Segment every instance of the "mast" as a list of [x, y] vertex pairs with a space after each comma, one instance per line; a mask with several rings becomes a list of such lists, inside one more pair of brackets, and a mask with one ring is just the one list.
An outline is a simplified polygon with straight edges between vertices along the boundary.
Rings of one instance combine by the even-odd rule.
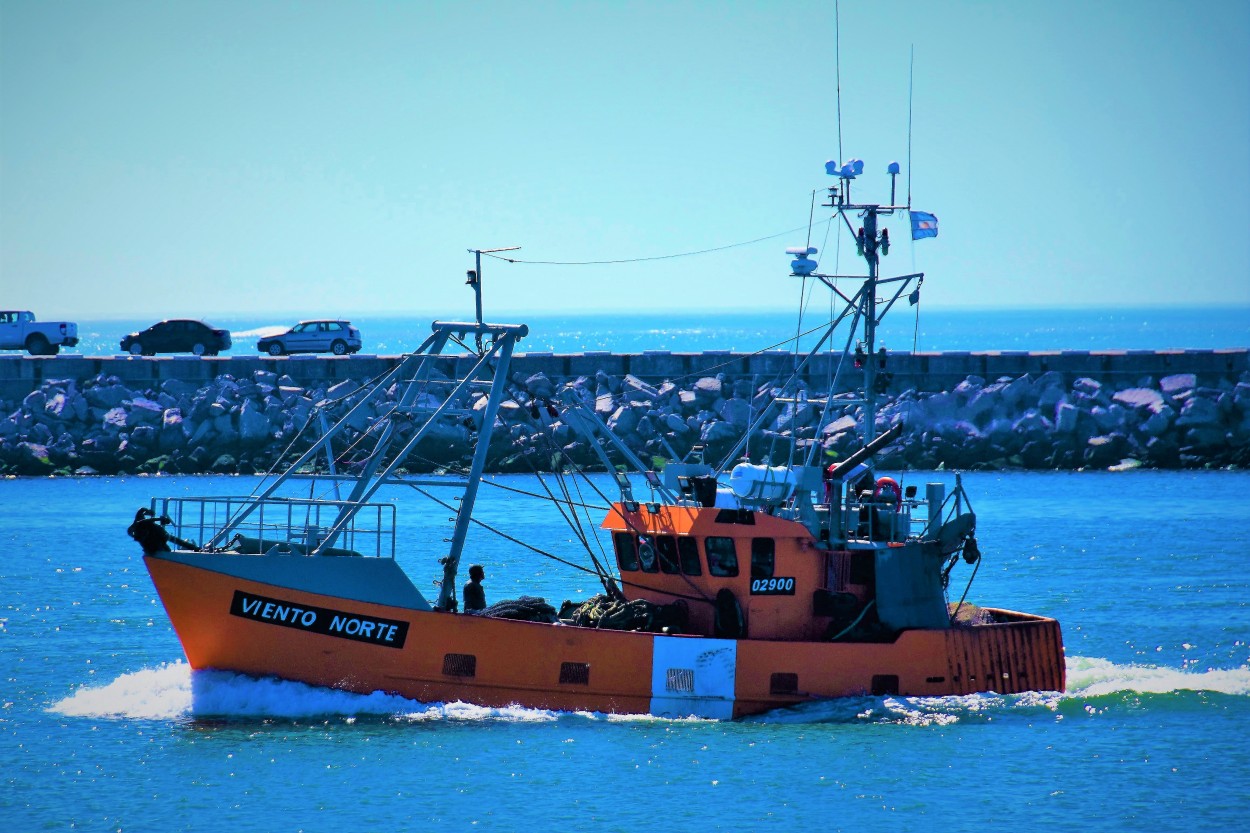
[[[818, 278], [844, 305], [844, 312], [831, 321], [824, 342], [848, 312], [854, 312], [844, 358], [854, 343], [854, 366], [862, 372], [864, 419], [860, 429], [864, 446], [875, 438], [880, 377], [884, 370], [884, 356], [878, 352], [876, 331], [884, 316], [913, 283], [923, 282], [923, 272], [882, 279], [880, 271], [880, 257], [889, 253], [889, 230], [883, 227], [880, 218], [910, 209], [907, 205], [895, 204], [896, 180], [901, 168], [897, 162], [890, 162], [885, 172], [890, 176], [890, 201], [886, 204], [852, 202], [851, 182], [863, 173], [863, 160], [851, 159], [844, 163], [826, 162], [826, 173], [838, 177], [838, 184], [827, 188], [829, 201], [823, 204], [834, 210], [834, 218], [841, 221], [855, 241], [857, 254], [865, 259], [868, 274], [850, 275], [825, 274], [816, 271], [819, 264], [809, 256], [818, 253], [814, 247], [791, 248], [786, 251], [796, 257], [791, 264], [792, 276]], [[862, 281], [860, 290], [851, 297], [843, 292], [836, 283], [839, 278]], [[856, 330], [862, 319], [862, 340], [855, 342]], [[857, 215], [861, 225], [856, 229], [850, 215]]]
[[865, 400], [865, 417], [862, 429], [863, 444], [867, 445], [875, 436], [877, 395], [876, 390], [876, 350], [875, 345], [877, 320], [876, 299], [879, 264], [877, 253], [878, 239], [877, 206], [869, 205], [864, 208], [864, 224], [861, 231], [861, 247], [868, 266], [868, 274], [862, 301], [865, 307], [863, 318], [866, 356], [863, 361]]

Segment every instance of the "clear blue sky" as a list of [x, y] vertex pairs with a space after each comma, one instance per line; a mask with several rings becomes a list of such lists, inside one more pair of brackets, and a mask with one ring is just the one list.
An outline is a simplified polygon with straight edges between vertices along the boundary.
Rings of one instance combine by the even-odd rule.
[[[463, 280], [468, 248], [522, 245], [521, 258], [548, 261], [628, 259], [717, 247], [807, 226], [811, 190], [831, 184], [822, 163], [839, 156], [832, 2], [165, 2], [0, 0], [0, 306], [34, 309], [41, 318], [377, 312], [461, 318], [473, 308]], [[867, 161], [857, 197], [887, 199], [886, 163], [907, 160], [908, 55], [915, 46], [913, 205], [940, 216], [940, 238], [909, 244], [900, 224], [886, 271], [926, 270], [926, 302], [934, 305], [1023, 307], [1250, 303], [1250, 1], [938, 2], [843, 0], [841, 7], [842, 155]], [[801, 232], [704, 256], [612, 266], [487, 265], [487, 315], [540, 310], [787, 308], [798, 298], [784, 249], [807, 239]], [[832, 239], [821, 266], [834, 265]]]

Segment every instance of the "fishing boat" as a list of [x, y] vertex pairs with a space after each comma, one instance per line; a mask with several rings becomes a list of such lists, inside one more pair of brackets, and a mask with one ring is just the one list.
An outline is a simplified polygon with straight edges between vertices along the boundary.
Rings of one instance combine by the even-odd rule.
[[[980, 562], [975, 513], [961, 481], [908, 485], [874, 470], [874, 457], [904, 430], [879, 418], [878, 401], [888, 385], [875, 332], [883, 317], [902, 297], [914, 301], [924, 273], [881, 277], [881, 258], [890, 251], [886, 217], [910, 215], [914, 233], [925, 236], [931, 217], [894, 202], [894, 162], [888, 203], [854, 202], [850, 191], [864, 163], [828, 164], [830, 220], [850, 233], [867, 274], [822, 274], [811, 246], [792, 249], [791, 275], [826, 285], [840, 308], [807, 354], [794, 356], [792, 382], [779, 384], [724, 461], [709, 460], [699, 445], [661, 465], [643, 462], [570, 386], [551, 398], [518, 403], [546, 426], [558, 421], [579, 431], [613, 485], [598, 533], [609, 539], [603, 560], [586, 548], [604, 593], [555, 607], [531, 596], [465, 612], [455, 591], [469, 536], [501, 532], [474, 517], [494, 431], [507, 430], [500, 418], [515, 348], [528, 334], [527, 325], [486, 323], [482, 308], [481, 249], [468, 276], [477, 308], [473, 321], [435, 321], [428, 339], [389, 372], [354, 394], [341, 419], [291, 453], [292, 464], [246, 497], [160, 498], [140, 510], [130, 529], [192, 669], [215, 669], [364, 693], [385, 692], [424, 702], [464, 702], [490, 706], [730, 719], [830, 698], [877, 695], [934, 696], [1064, 689], [1065, 665], [1060, 625], [1048, 617], [951, 600], [954, 570], [974, 573]], [[454, 529], [432, 569], [439, 592], [429, 599], [397, 561], [396, 503], [378, 498], [383, 485], [405, 482], [426, 491], [453, 488]], [[784, 456], [762, 459], [748, 441], [758, 430], [801, 408], [829, 423], [836, 389], [853, 376], [860, 380], [861, 443], [845, 460], [827, 461], [820, 441], [791, 446]], [[406, 465], [419, 445], [451, 427], [467, 428], [477, 441], [459, 476], [408, 476]], [[809, 397], [797, 383], [818, 360], [830, 373], [827, 395]], [[557, 450], [551, 460], [556, 476], [577, 477], [587, 472]], [[362, 409], [382, 398], [389, 405], [369, 423]], [[540, 550], [509, 536], [519, 555]]]

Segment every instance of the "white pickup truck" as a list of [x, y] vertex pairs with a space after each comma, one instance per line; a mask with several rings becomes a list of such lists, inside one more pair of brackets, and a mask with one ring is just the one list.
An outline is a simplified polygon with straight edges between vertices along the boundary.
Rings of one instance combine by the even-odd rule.
[[78, 343], [77, 324], [72, 322], [37, 322], [33, 313], [29, 311], [0, 311], [0, 349], [24, 349], [32, 355], [56, 355], [62, 346], [71, 347]]

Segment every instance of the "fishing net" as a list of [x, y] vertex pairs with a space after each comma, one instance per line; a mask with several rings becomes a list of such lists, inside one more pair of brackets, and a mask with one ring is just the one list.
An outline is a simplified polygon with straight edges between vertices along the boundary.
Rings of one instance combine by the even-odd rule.
[[598, 595], [584, 602], [567, 601], [562, 605], [559, 618], [564, 623], [577, 626], [602, 629], [640, 631], [660, 633], [681, 633], [688, 623], [688, 609], [685, 602], [681, 600], [668, 605], [660, 605], [644, 600], [623, 601], [604, 595]]
[[553, 623], [557, 621], [556, 610], [541, 597], [522, 596], [517, 599], [500, 601], [482, 610], [479, 615], [488, 617], [537, 622]]

